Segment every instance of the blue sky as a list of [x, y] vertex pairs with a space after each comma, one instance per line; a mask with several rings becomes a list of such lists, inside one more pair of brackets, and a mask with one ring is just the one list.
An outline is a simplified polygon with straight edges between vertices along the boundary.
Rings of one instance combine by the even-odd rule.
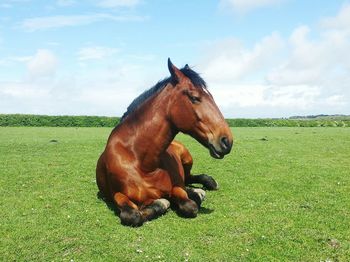
[[180, 68], [187, 63], [200, 73], [209, 85], [209, 89], [226, 117], [286, 117], [294, 115], [325, 114], [350, 114], [350, 3], [346, 1], [246, 0], [189, 1], [159, 0], [53, 0], [49, 1], [27, 0], [1, 0], [0, 5], [0, 113], [17, 113], [63, 115], [97, 115], [120, 116], [134, 97], [168, 75], [166, 63], [168, 56]]

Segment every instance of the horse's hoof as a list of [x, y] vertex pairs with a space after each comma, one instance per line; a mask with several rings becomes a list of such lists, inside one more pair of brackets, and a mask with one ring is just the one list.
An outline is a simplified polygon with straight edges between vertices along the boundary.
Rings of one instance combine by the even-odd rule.
[[170, 206], [170, 202], [166, 199], [162, 198], [163, 199], [158, 199], [154, 201], [150, 207], [152, 209], [154, 214], [152, 218], [151, 216], [151, 219], [156, 218], [165, 214]]
[[205, 199], [206, 194], [204, 190], [199, 188], [195, 188], [193, 189], [194, 193], [196, 193], [198, 195], [201, 200], [202, 203]]
[[198, 206], [196, 202], [190, 199], [189, 200], [179, 204], [178, 210], [178, 214], [186, 218], [194, 218], [197, 216], [198, 212]]
[[161, 198], [162, 199], [158, 199], [153, 202], [153, 204], [160, 206], [164, 211], [165, 213], [166, 211], [170, 206], [170, 202], [167, 199]]
[[143, 220], [141, 213], [137, 210], [130, 207], [125, 207], [121, 210], [120, 217], [121, 223], [126, 226], [138, 227], [142, 225], [144, 221]]
[[188, 196], [191, 200], [195, 201], [198, 207], [199, 208], [200, 208], [203, 201], [205, 197], [205, 191], [201, 189], [197, 188], [188, 188], [186, 191], [188, 195]]
[[214, 179], [214, 178], [208, 175], [203, 175], [203, 187], [208, 190], [217, 190], [219, 188], [218, 184]]

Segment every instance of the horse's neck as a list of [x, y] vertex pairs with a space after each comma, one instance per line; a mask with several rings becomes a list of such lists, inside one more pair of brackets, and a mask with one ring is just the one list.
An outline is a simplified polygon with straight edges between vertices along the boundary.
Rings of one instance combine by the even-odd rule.
[[167, 117], [167, 110], [164, 109], [169, 102], [167, 97], [160, 94], [156, 97], [152, 98], [140, 107], [135, 113], [135, 115], [130, 115], [130, 118], [134, 118], [138, 121], [128, 121], [125, 123], [131, 125], [128, 127], [133, 129], [135, 136], [133, 139], [133, 147], [135, 148], [136, 156], [140, 162], [142, 168], [145, 172], [149, 172], [153, 171], [159, 167], [160, 157], [162, 153], [166, 150], [178, 132], [178, 131], [173, 128]]

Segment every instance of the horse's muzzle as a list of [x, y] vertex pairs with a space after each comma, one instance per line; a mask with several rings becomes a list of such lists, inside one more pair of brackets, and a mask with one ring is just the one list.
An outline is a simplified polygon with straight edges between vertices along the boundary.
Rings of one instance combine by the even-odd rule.
[[209, 141], [209, 146], [210, 155], [214, 158], [218, 159], [222, 159], [226, 154], [229, 154], [232, 148], [233, 143], [226, 137], [221, 137], [217, 143], [210, 143]]

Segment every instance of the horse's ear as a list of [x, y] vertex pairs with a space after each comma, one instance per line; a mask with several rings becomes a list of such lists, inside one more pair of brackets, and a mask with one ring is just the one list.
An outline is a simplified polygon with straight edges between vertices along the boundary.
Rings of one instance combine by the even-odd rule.
[[168, 59], [168, 68], [171, 75], [171, 79], [174, 84], [176, 84], [182, 80], [185, 76], [177, 67], [173, 65], [169, 57]]
[[185, 66], [185, 69], [190, 69], [190, 68], [187, 63]]

